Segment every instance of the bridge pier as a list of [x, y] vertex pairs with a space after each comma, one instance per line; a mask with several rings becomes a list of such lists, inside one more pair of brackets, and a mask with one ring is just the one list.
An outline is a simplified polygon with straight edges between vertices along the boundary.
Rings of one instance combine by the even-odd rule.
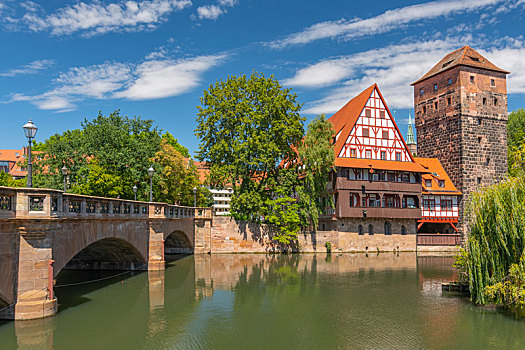
[[154, 223], [150, 223], [149, 232], [149, 238], [148, 261], [148, 270], [152, 271], [165, 269], [164, 248], [164, 238], [165, 234], [163, 232], [159, 232], [159, 229], [155, 227]]

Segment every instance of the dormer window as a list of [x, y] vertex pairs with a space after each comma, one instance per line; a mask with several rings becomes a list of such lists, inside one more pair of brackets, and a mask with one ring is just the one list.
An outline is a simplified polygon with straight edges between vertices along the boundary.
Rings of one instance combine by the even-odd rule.
[[445, 180], [438, 180], [438, 186], [443, 188], [444, 186], [445, 188]]
[[427, 188], [432, 187], [432, 180], [429, 179], [425, 179], [425, 185]]
[[448, 78], [448, 82], [447, 80], [448, 85], [451, 85], [452, 83], [452, 78]]

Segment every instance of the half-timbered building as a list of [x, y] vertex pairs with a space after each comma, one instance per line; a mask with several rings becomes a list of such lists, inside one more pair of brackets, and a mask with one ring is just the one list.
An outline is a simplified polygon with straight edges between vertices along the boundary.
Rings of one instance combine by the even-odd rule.
[[354, 232], [361, 234], [417, 234], [417, 223], [421, 218], [421, 196], [422, 190], [421, 175], [428, 171], [416, 162], [415, 162], [377, 85], [374, 84], [350, 101], [328, 120], [333, 124], [336, 135], [334, 139], [335, 167], [330, 183], [333, 193], [334, 209], [327, 212], [321, 223], [321, 229]]

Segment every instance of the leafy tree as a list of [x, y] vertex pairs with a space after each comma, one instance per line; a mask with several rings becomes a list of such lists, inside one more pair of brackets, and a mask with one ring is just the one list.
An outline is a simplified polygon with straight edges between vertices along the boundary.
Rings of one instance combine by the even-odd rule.
[[18, 179], [16, 180], [11, 177], [8, 173], [1, 171], [0, 172], [0, 186], [13, 187], [25, 187], [26, 185], [26, 179]]
[[234, 193], [232, 200], [232, 213], [239, 218], [257, 220], [265, 201], [272, 198], [279, 174], [279, 165], [282, 160], [296, 158], [292, 147], [299, 143], [304, 133], [303, 124], [305, 119], [299, 115], [300, 105], [296, 100], [296, 95], [291, 93], [290, 89], [284, 89], [273, 76], [267, 78], [263, 74], [254, 72], [250, 77], [243, 75], [237, 77], [231, 76], [225, 81], [220, 81], [205, 90], [198, 109], [196, 134], [200, 139], [198, 158], [206, 161], [211, 165], [210, 182], [211, 186], [220, 186], [228, 183], [233, 185]]
[[520, 109], [509, 114], [508, 125], [507, 123], [508, 158], [509, 174], [512, 176], [525, 176], [525, 109]]
[[177, 139], [169, 132], [167, 132], [162, 135], [162, 140], [165, 140], [176, 150], [184, 157], [186, 158], [190, 158], [190, 154], [188, 149], [180, 144], [179, 143]]

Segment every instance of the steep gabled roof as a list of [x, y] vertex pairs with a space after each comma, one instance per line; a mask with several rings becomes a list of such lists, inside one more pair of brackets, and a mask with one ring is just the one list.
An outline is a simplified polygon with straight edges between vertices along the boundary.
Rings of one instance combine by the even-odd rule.
[[346, 167], [364, 169], [384, 170], [397, 171], [402, 171], [422, 173], [426, 173], [429, 171], [416, 162], [409, 162], [391, 161], [374, 159], [356, 158], [343, 158], [337, 157], [335, 160], [335, 167]]
[[[425, 184], [425, 181], [423, 181], [423, 194], [446, 195], [461, 195], [461, 193], [454, 185], [440, 162], [438, 158], [418, 158], [414, 158], [417, 163], [427, 170], [427, 174], [422, 175], [423, 180], [432, 180], [433, 186], [428, 188]], [[445, 187], [438, 187], [438, 180], [445, 180]]]
[[444, 58], [422, 77], [410, 85], [414, 85], [433, 76], [457, 66], [467, 66], [490, 70], [506, 74], [511, 73], [499, 68], [469, 46], [467, 45], [448, 54]]

